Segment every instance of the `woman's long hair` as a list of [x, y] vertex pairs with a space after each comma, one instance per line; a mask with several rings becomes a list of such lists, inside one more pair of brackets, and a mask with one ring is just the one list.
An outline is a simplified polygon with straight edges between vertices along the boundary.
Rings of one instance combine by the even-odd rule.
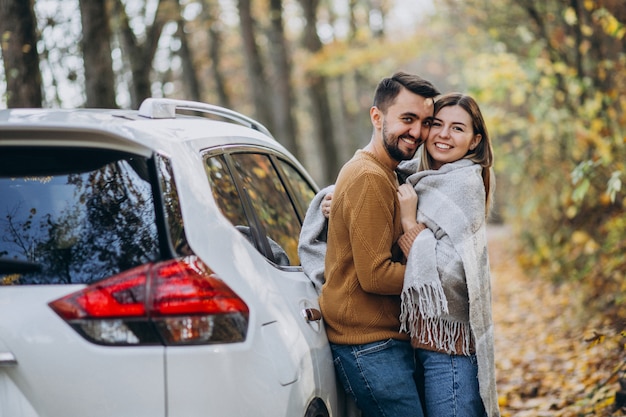
[[[492, 205], [492, 196], [495, 185], [495, 180], [492, 170], [494, 156], [490, 137], [483, 117], [479, 107], [475, 100], [470, 96], [459, 93], [449, 93], [440, 97], [435, 101], [434, 108], [434, 115], [437, 115], [442, 108], [450, 106], [458, 106], [465, 110], [470, 116], [472, 120], [473, 135], [479, 134], [483, 137], [474, 150], [469, 150], [464, 158], [469, 159], [482, 167], [482, 175], [486, 196], [486, 214], [488, 214]], [[433, 159], [423, 146], [420, 165], [422, 170], [432, 169], [433, 163]]]

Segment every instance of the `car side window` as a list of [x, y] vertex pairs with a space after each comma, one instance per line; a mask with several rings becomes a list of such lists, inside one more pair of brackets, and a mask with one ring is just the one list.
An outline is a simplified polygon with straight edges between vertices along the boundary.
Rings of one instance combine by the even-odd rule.
[[271, 242], [266, 239], [265, 235], [261, 235], [256, 227], [251, 227], [246, 212], [246, 205], [248, 206], [249, 216], [253, 217], [252, 210], [247, 203], [247, 199], [243, 198], [240, 190], [231, 174], [225, 155], [218, 155], [206, 159], [205, 166], [206, 172], [211, 186], [213, 197], [221, 211], [225, 216], [250, 242], [258, 250], [272, 261], [278, 264], [285, 265], [290, 265], [290, 262], [285, 252], [275, 243], [275, 250], [272, 250]]
[[310, 184], [293, 165], [281, 159], [278, 159], [278, 163], [282, 169], [293, 191], [294, 198], [297, 199], [300, 206], [300, 210], [305, 213], [316, 193]]
[[277, 265], [286, 266], [296, 266], [300, 265], [297, 249], [301, 223], [297, 208], [291, 198], [270, 156], [260, 152], [241, 151], [228, 154], [210, 156], [206, 159], [205, 168], [212, 187], [213, 196], [223, 214], [254, 244], [257, 249]]
[[205, 169], [211, 185], [213, 196], [222, 212], [233, 225], [240, 225], [249, 227], [249, 223], [245, 214], [243, 202], [235, 183], [229, 171], [228, 166], [223, 155], [207, 158], [205, 164]]
[[178, 191], [173, 172], [170, 160], [162, 155], [155, 154], [154, 160], [158, 175], [161, 192], [160, 198], [161, 198], [164, 210], [165, 222], [167, 226], [170, 243], [175, 254], [181, 256], [187, 256], [192, 254], [185, 233], [185, 229], [178, 196]]
[[297, 249], [301, 226], [296, 210], [268, 155], [250, 153], [232, 154], [235, 167], [253, 207], [255, 215], [270, 239], [275, 242], [285, 251], [291, 265], [300, 265]]

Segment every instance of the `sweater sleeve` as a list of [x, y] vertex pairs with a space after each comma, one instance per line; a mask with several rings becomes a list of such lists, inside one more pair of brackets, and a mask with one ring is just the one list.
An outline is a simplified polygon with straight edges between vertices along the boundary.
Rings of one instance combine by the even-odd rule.
[[367, 172], [354, 179], [346, 191], [343, 216], [350, 234], [349, 239], [357, 278], [364, 291], [376, 294], [389, 295], [398, 295], [402, 292], [405, 267], [402, 263], [393, 260], [392, 248], [401, 234], [401, 228], [397, 196], [395, 187], [386, 176], [371, 172]]
[[418, 223], [417, 225], [403, 234], [398, 240], [398, 244], [402, 251], [405, 257], [408, 259], [410, 249], [413, 243], [416, 238], [422, 231], [426, 229], [426, 226], [422, 223]]

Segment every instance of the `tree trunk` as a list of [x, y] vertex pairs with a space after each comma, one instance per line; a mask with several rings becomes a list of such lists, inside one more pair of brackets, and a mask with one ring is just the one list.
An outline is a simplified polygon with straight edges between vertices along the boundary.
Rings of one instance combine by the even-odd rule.
[[114, 13], [119, 19], [119, 28], [124, 54], [129, 61], [132, 77], [132, 87], [130, 92], [131, 98], [131, 108], [137, 108], [143, 100], [151, 96], [151, 90], [150, 73], [152, 68], [152, 64], [157, 48], [159, 39], [166, 21], [163, 10], [165, 2], [173, 0], [159, 0], [153, 24], [146, 29], [146, 38], [144, 42], [140, 44], [131, 27], [123, 4], [121, 0], [114, 0]]
[[296, 122], [292, 112], [295, 107], [294, 96], [291, 81], [291, 62], [285, 37], [282, 15], [282, 0], [270, 0], [270, 19], [269, 42], [270, 58], [276, 68], [270, 80], [270, 87], [274, 93], [270, 95], [273, 104], [274, 126], [274, 133], [278, 141], [288, 148], [297, 158], [301, 158], [299, 147], [296, 139], [297, 133]]
[[215, 93], [217, 93], [219, 105], [224, 107], [231, 108], [231, 100], [226, 85], [225, 78], [221, 69], [221, 46], [222, 42], [221, 33], [219, 29], [219, 5], [217, 0], [203, 0], [203, 18], [208, 29], [210, 66], [213, 74], [213, 80], [215, 84]]
[[32, 1], [18, 0], [0, 0], [0, 24], [1, 46], [6, 80], [7, 104], [8, 108], [42, 107], [42, 81], [39, 66], [39, 60], [37, 49], [36, 21]]
[[[316, 130], [317, 141], [320, 145], [323, 154], [321, 176], [322, 185], [327, 184], [334, 183], [338, 172], [340, 168], [340, 164], [338, 158], [338, 152], [333, 129], [333, 124], [331, 116], [331, 111], [327, 89], [327, 81], [325, 77], [315, 73], [307, 73], [308, 90], [311, 102], [312, 112], [312, 120]], [[300, 0], [306, 21], [303, 43], [307, 51], [314, 54], [321, 50], [322, 44], [317, 32], [317, 19], [316, 14], [319, 3], [319, 0]]]
[[266, 73], [258, 46], [256, 42], [254, 27], [255, 23], [251, 10], [251, 0], [238, 0], [238, 6], [241, 32], [246, 63], [248, 72], [250, 89], [255, 110], [255, 118], [273, 132], [274, 130], [270, 108], [267, 104], [269, 95]]
[[182, 44], [178, 54], [181, 58], [183, 71], [182, 76], [183, 85], [185, 86], [185, 99], [197, 101], [201, 101], [200, 83], [196, 74], [195, 67], [193, 61], [192, 53], [185, 30], [185, 20], [182, 16], [182, 12], [180, 4], [180, 0], [177, 0], [177, 32], [176, 34]]
[[82, 38], [81, 42], [85, 72], [86, 107], [101, 108], [117, 108], [115, 97], [115, 79], [112, 67], [111, 46], [111, 32], [105, 0], [79, 0], [82, 26]]

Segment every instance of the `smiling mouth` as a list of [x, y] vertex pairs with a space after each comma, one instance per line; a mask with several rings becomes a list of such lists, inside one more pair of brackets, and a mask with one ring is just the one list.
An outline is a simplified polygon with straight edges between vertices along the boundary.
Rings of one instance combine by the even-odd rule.
[[440, 143], [435, 143], [435, 147], [439, 149], [446, 150], [451, 149], [451, 146], [446, 144]]
[[419, 144], [419, 141], [415, 139], [407, 137], [400, 137], [400, 141], [401, 140], [404, 142], [412, 145]]

